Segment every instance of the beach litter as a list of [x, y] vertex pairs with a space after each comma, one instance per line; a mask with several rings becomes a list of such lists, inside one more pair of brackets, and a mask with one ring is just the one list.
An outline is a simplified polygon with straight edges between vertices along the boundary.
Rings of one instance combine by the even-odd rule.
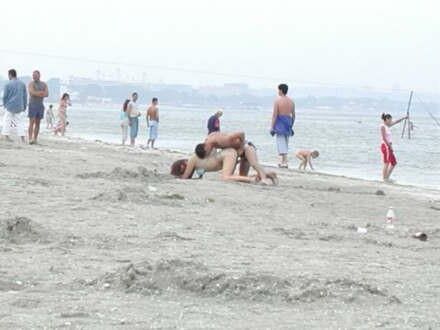
[[389, 207], [389, 208], [386, 214], [386, 228], [389, 229], [394, 229], [394, 222], [397, 220], [396, 215], [393, 207]]
[[157, 188], [154, 187], [149, 185], [148, 188], [149, 191], [152, 192], [157, 192]]
[[412, 235], [412, 237], [421, 241], [427, 241], [428, 239], [428, 238], [427, 234], [426, 234], [422, 232], [419, 232]]
[[363, 227], [357, 227], [357, 233], [362, 234], [367, 234], [368, 231], [367, 228]]

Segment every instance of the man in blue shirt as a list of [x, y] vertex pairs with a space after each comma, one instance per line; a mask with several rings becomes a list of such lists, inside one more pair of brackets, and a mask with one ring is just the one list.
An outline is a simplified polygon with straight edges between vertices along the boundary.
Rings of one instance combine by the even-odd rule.
[[214, 132], [216, 132], [220, 131], [220, 122], [219, 118], [222, 116], [223, 112], [221, 111], [217, 111], [216, 114], [212, 115], [208, 120], [207, 126], [208, 130], [208, 135]]
[[3, 120], [2, 135], [8, 140], [10, 140], [9, 136], [14, 130], [17, 135], [21, 137], [22, 142], [25, 142], [26, 122], [25, 112], [27, 105], [27, 94], [26, 85], [21, 81], [17, 79], [17, 73], [15, 69], [12, 69], [8, 71], [9, 82], [5, 85], [3, 95], [3, 105], [6, 110], [4, 116]]

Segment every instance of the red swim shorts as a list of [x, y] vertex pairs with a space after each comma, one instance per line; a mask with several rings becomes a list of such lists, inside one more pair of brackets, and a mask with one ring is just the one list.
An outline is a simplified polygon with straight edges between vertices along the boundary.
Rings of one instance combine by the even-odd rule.
[[393, 151], [389, 149], [387, 145], [384, 143], [382, 143], [381, 148], [382, 153], [383, 157], [383, 162], [386, 164], [390, 164], [393, 166], [395, 166], [397, 164], [397, 160], [396, 159]]

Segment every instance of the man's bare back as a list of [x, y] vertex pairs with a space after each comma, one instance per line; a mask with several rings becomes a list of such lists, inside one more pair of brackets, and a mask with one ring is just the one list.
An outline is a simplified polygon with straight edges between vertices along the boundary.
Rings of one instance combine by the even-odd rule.
[[218, 148], [221, 149], [229, 148], [233, 148], [237, 150], [242, 149], [244, 144], [245, 136], [244, 132], [226, 133], [217, 132], [213, 132], [206, 138], [205, 143], [205, 149], [207, 153], [210, 153], [212, 149]]
[[278, 116], [279, 115], [291, 115], [295, 118], [295, 105], [292, 99], [291, 99], [287, 96], [280, 96], [276, 99], [275, 104], [275, 108]]
[[152, 121], [159, 121], [159, 114], [158, 107], [155, 105], [150, 105], [147, 110], [147, 120]]

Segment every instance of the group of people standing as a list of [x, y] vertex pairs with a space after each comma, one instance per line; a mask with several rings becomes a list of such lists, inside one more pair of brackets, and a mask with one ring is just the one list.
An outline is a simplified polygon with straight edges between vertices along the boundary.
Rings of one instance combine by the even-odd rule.
[[[139, 131], [139, 118], [142, 116], [137, 103], [138, 97], [138, 92], [133, 92], [130, 99], [126, 99], [123, 104], [120, 116], [122, 133], [122, 145], [126, 144], [128, 137], [128, 131], [130, 134], [130, 145], [134, 147]], [[145, 115], [147, 127], [149, 134], [146, 148], [152, 147], [151, 148], [155, 149], [155, 142], [158, 136], [159, 117], [158, 98], [154, 97], [151, 102], [151, 103], [147, 108]]]
[[[45, 112], [44, 99], [49, 96], [49, 92], [47, 84], [40, 80], [41, 75], [39, 71], [35, 70], [32, 74], [32, 79], [27, 88], [25, 84], [17, 78], [17, 73], [15, 69], [10, 69], [8, 73], [9, 82], [5, 85], [3, 93], [3, 106], [6, 110], [3, 119], [2, 134], [6, 140], [10, 140], [10, 136], [13, 132], [20, 137], [22, 142], [26, 143], [26, 131], [29, 144], [36, 144], [40, 129], [40, 124]], [[47, 128], [52, 128], [55, 135], [59, 134], [64, 135], [67, 123], [67, 108], [70, 104], [70, 94], [64, 93], [61, 98], [58, 113], [58, 121], [54, 127], [53, 123], [54, 121], [53, 106], [50, 105], [47, 116]], [[29, 121], [26, 129], [26, 109], [28, 115]]]
[[[18, 77], [15, 69], [10, 69], [8, 73], [9, 82], [5, 85], [3, 93], [3, 106], [6, 110], [3, 119], [2, 135], [9, 141], [14, 130], [24, 143], [27, 135], [29, 144], [36, 144], [40, 129], [40, 123], [45, 114], [44, 99], [50, 95], [47, 84], [41, 80], [40, 72], [36, 69], [32, 74], [32, 80], [27, 87]], [[257, 161], [254, 145], [244, 140], [244, 133], [239, 132], [231, 135], [220, 133], [220, 118], [224, 112], [218, 111], [207, 121], [209, 153], [216, 149], [222, 149], [222, 153], [216, 153], [213, 158], [208, 152], [204, 153], [200, 151], [202, 147], [198, 146], [199, 150], [195, 152], [196, 157], [174, 166], [174, 173], [185, 178], [191, 177], [197, 169], [211, 170], [215, 168], [220, 168], [224, 160], [229, 164], [232, 159], [239, 159], [247, 170], [240, 170], [240, 174], [247, 173], [249, 165], [255, 168], [261, 181], [266, 181], [267, 176]], [[278, 167], [283, 168], [288, 168], [289, 141], [294, 134], [293, 129], [296, 117], [294, 100], [287, 96], [288, 88], [287, 84], [279, 84], [278, 89], [278, 97], [274, 103], [270, 130], [270, 134], [276, 137], [276, 143], [280, 160]], [[138, 105], [138, 93], [134, 92], [129, 99], [125, 100], [120, 115], [122, 134], [122, 145], [126, 144], [129, 133], [130, 139], [130, 145], [134, 147], [139, 131], [139, 119], [141, 115]], [[381, 138], [381, 150], [383, 158], [383, 180], [389, 182], [391, 174], [397, 163], [393, 149], [390, 128], [407, 117], [394, 121], [390, 114], [382, 114], [383, 123], [380, 128]], [[58, 109], [58, 121], [54, 126], [55, 116], [51, 104], [46, 113], [47, 128], [52, 130], [55, 135], [64, 135], [68, 124], [67, 117], [67, 108], [71, 105], [69, 93], [64, 93], [61, 97]], [[158, 98], [154, 97], [146, 110], [145, 115], [148, 132], [147, 148], [155, 148], [155, 143], [158, 136], [159, 118]], [[299, 169], [304, 171], [308, 165], [313, 170], [311, 160], [319, 156], [319, 152], [315, 150], [297, 150], [295, 155], [300, 162]], [[228, 164], [228, 179], [249, 182], [241, 176], [235, 177]], [[29, 121], [26, 129], [26, 110]], [[181, 174], [178, 169], [185, 167]], [[237, 141], [237, 133], [240, 137]]]

